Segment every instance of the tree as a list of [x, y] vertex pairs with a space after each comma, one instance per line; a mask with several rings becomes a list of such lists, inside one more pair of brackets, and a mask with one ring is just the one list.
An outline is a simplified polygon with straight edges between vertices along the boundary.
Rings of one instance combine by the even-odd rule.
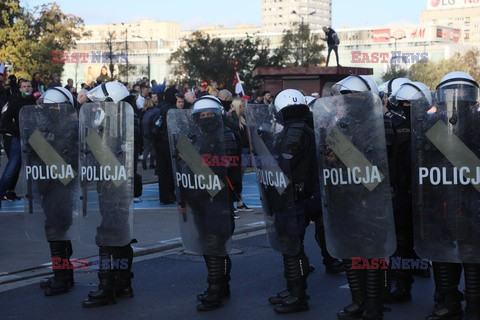
[[319, 34], [312, 34], [308, 24], [300, 23], [295, 30], [287, 30], [283, 33], [281, 46], [275, 51], [276, 55], [284, 66], [300, 66], [305, 67], [312, 66], [316, 66], [325, 61], [325, 57], [320, 53], [325, 49], [325, 45], [321, 44], [321, 39]]
[[[110, 78], [110, 82], [114, 80], [114, 69], [115, 55], [116, 57], [115, 50], [116, 45], [115, 39], [116, 41], [116, 35], [115, 31], [111, 32], [112, 31], [108, 31], [107, 33], [107, 37], [104, 41], [104, 45], [105, 44], [107, 49], [106, 53], [102, 53], [102, 59], [104, 55], [107, 59], [109, 63]], [[106, 81], [108, 79], [102, 79], [102, 81]]]
[[25, 69], [29, 62], [28, 56], [31, 54], [30, 47], [30, 42], [28, 39], [29, 29], [26, 23], [23, 9], [20, 7], [19, 0], [6, 0], [1, 2], [0, 3], [0, 60], [13, 68], [9, 72], [17, 73], [17, 77], [23, 77], [28, 75], [28, 73]]
[[382, 80], [385, 82], [393, 78], [408, 77], [409, 72], [408, 69], [400, 68], [394, 65], [391, 65], [387, 70], [382, 77]]
[[463, 71], [471, 74], [474, 78], [478, 76], [479, 69], [478, 60], [480, 52], [477, 48], [469, 51], [464, 55], [456, 54], [450, 58], [441, 60], [437, 62], [429, 61], [425, 63], [417, 63], [412, 66], [409, 71], [409, 78], [413, 81], [417, 81], [422, 82], [433, 90], [440, 82], [443, 76], [452, 71]]
[[30, 78], [33, 73], [37, 71], [47, 75], [54, 73], [61, 73], [63, 69], [63, 54], [75, 45], [75, 41], [88, 34], [83, 33], [83, 20], [73, 15], [64, 14], [56, 3], [50, 3], [46, 5], [38, 6], [29, 11], [20, 7], [19, 0], [5, 0], [0, 3], [0, 44], [0, 60], [5, 62], [11, 66], [11, 71], [19, 77]]
[[190, 79], [196, 82], [215, 80], [229, 90], [233, 90], [233, 81], [235, 74], [235, 67], [242, 77], [247, 91], [254, 85], [254, 81], [250, 76], [253, 69], [261, 65], [274, 65], [278, 61], [274, 58], [271, 60], [272, 54], [268, 49], [268, 44], [258, 38], [254, 39], [247, 34], [247, 37], [243, 39], [232, 39], [224, 40], [217, 38], [213, 38], [199, 31], [192, 33], [190, 37], [182, 39], [185, 44], [172, 54], [168, 62], [174, 65], [174, 72], [177, 77], [177, 81], [184, 82]]

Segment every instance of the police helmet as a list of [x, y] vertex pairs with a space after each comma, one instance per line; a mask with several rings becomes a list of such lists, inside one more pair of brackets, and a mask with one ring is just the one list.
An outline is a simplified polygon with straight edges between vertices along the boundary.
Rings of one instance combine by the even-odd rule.
[[221, 102], [217, 97], [210, 95], [205, 95], [198, 99], [193, 103], [192, 110], [192, 114], [195, 114], [203, 112], [211, 112], [215, 114], [221, 114], [223, 107], [222, 103]]
[[378, 86], [376, 82], [371, 77], [362, 75], [351, 75], [336, 83], [332, 87], [332, 94], [337, 95], [346, 94], [356, 92], [367, 92], [369, 91], [375, 94], [379, 94]]
[[402, 84], [407, 83], [411, 83], [412, 81], [407, 78], [395, 77], [381, 84], [378, 88], [379, 91], [381, 96], [386, 94], [388, 99], [391, 95], [391, 94], [399, 89]]
[[46, 104], [51, 103], [56, 103], [58, 104], [69, 103], [73, 106], [75, 106], [74, 101], [74, 99], [70, 91], [65, 88], [61, 87], [54, 87], [49, 89], [38, 98], [43, 101], [41, 102]]
[[392, 105], [397, 106], [399, 105], [401, 101], [406, 101], [411, 102], [418, 99], [425, 98], [429, 105], [432, 105], [432, 96], [428, 87], [424, 84], [420, 82], [406, 82], [400, 86], [397, 90], [393, 92], [389, 98], [389, 101]]
[[277, 112], [281, 111], [283, 109], [288, 107], [299, 106], [306, 106], [307, 104], [305, 97], [301, 92], [295, 89], [285, 89], [278, 93], [276, 97], [275, 96], [274, 105], [275, 107]]
[[461, 99], [476, 102], [478, 95], [479, 84], [468, 74], [464, 72], [460, 71], [455, 71], [449, 73], [442, 78], [440, 82], [436, 87], [437, 91], [437, 96], [439, 103], [444, 102], [447, 98], [447, 92], [453, 95], [452, 89], [457, 89], [460, 91], [456, 91], [460, 94]]
[[277, 119], [281, 122], [286, 119], [295, 117], [300, 118], [304, 116], [309, 112], [309, 108], [305, 97], [299, 90], [293, 89], [284, 89], [276, 95], [274, 102], [275, 112], [277, 115], [281, 114], [281, 118]]
[[468, 74], [464, 72], [460, 71], [455, 71], [449, 73], [442, 78], [440, 83], [438, 84], [436, 88], [437, 90], [443, 88], [449, 87], [453, 88], [453, 86], [466, 86], [479, 87], [478, 83]]
[[129, 91], [122, 83], [114, 81], [116, 82], [104, 82], [100, 85], [91, 90], [87, 92], [87, 96], [92, 102], [99, 101], [112, 101], [116, 103], [120, 101], [129, 96]]
[[311, 96], [305, 96], [306, 104], [310, 107], [312, 107], [316, 98], [315, 98]]

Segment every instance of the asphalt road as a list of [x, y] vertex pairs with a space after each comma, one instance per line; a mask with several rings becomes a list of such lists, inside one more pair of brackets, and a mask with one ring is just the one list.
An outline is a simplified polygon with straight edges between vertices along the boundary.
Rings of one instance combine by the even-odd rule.
[[[313, 225], [307, 231], [306, 250], [312, 264], [316, 266], [316, 270], [309, 276], [307, 292], [310, 296], [310, 311], [287, 315], [276, 315], [267, 301], [268, 296], [273, 294], [285, 287], [281, 254], [270, 249], [263, 230], [252, 233], [237, 236], [234, 242], [234, 248], [231, 287], [233, 296], [225, 303], [223, 308], [211, 312], [201, 313], [196, 311], [196, 294], [203, 291], [206, 286], [206, 269], [202, 257], [186, 253], [180, 248], [134, 259], [133, 270], [135, 274], [133, 281], [135, 298], [121, 300], [115, 305], [91, 309], [82, 309], [81, 302], [90, 291], [96, 288], [96, 272], [92, 270], [75, 273], [75, 286], [69, 293], [54, 297], [44, 297], [42, 290], [38, 286], [39, 278], [18, 282], [15, 288], [0, 293], [0, 320], [41, 319], [160, 319], [164, 320], [175, 319], [243, 320], [248, 319], [336, 319], [336, 313], [350, 302], [350, 295], [344, 274], [330, 275], [324, 272], [319, 249], [313, 237]], [[385, 319], [406, 320], [423, 319], [433, 309], [433, 279], [416, 278], [413, 289], [413, 302], [389, 306], [393, 309], [385, 314]]]

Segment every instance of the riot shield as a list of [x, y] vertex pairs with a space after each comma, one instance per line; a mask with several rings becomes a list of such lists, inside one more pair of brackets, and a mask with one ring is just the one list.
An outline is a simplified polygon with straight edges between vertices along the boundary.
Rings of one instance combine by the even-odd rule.
[[417, 99], [411, 108], [412, 119], [413, 194], [415, 249], [419, 256], [433, 261], [479, 263], [480, 259], [480, 123], [480, 114], [478, 102], [478, 89], [460, 88], [462, 89], [446, 89], [432, 93], [436, 101], [432, 105], [425, 99]]
[[134, 172], [134, 118], [132, 106], [125, 102], [96, 102], [85, 104], [81, 107], [79, 117], [80, 121], [80, 158], [79, 162], [81, 178], [80, 182], [82, 191], [81, 199], [80, 238], [81, 242], [101, 246], [123, 246], [129, 244], [133, 237], [133, 194]]
[[78, 137], [78, 119], [76, 111], [70, 104], [44, 104], [26, 106], [21, 109], [19, 117], [23, 172], [25, 176], [24, 187], [26, 191], [25, 206], [25, 225], [27, 237], [32, 240], [54, 241], [65, 240], [72, 240], [78, 237], [76, 220], [79, 210]]
[[396, 243], [386, 147], [382, 105], [377, 95], [367, 92], [318, 99], [314, 106], [314, 121], [320, 184], [322, 198], [327, 248], [331, 255], [338, 258], [349, 259], [353, 257], [371, 258], [388, 257], [395, 251]]
[[282, 127], [275, 118], [272, 112], [270, 112], [267, 105], [249, 104], [246, 108], [246, 114], [253, 154], [252, 161], [255, 167], [259, 192], [263, 210], [267, 236], [270, 244], [273, 249], [287, 255], [294, 255], [298, 253], [300, 248], [300, 235], [301, 231], [300, 219], [306, 219], [302, 216], [297, 215], [295, 207], [295, 195], [294, 191], [295, 187], [292, 182], [289, 165], [280, 165], [279, 160], [279, 151], [276, 145], [277, 138], [282, 134]]
[[225, 256], [231, 249], [231, 238], [233, 230], [233, 205], [231, 201], [230, 189], [231, 185], [227, 176], [228, 167], [235, 165], [241, 165], [239, 159], [233, 159], [226, 154], [223, 121], [221, 116], [217, 116], [215, 122], [207, 128], [199, 124], [195, 116], [191, 114], [191, 110], [183, 109], [171, 109], [167, 114], [167, 124], [172, 161], [176, 197], [179, 204], [179, 214], [180, 232], [183, 244], [186, 249], [203, 255], [212, 255]]

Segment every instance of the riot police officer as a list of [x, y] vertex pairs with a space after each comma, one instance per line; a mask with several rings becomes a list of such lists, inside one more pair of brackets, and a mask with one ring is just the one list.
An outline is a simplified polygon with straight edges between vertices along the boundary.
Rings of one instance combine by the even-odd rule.
[[[198, 302], [196, 309], [200, 311], [211, 311], [222, 306], [223, 300], [230, 297], [230, 274], [232, 263], [228, 253], [231, 247], [231, 238], [234, 228], [233, 195], [230, 182], [235, 168], [239, 164], [241, 146], [228, 126], [224, 126], [223, 109], [221, 102], [216, 97], [207, 95], [195, 101], [191, 110], [183, 109], [171, 109], [167, 115], [168, 131], [172, 156], [172, 164], [179, 211], [182, 217], [180, 225], [182, 240], [185, 248], [203, 255], [208, 273], [207, 281], [208, 287], [204, 292], [197, 295]], [[187, 181], [193, 182], [188, 185]]]
[[[265, 194], [262, 198], [262, 204], [267, 216], [273, 216], [273, 233], [269, 237], [271, 245], [278, 251], [282, 252], [287, 289], [269, 298], [270, 304], [275, 305], [274, 311], [278, 313], [291, 313], [309, 310], [307, 291], [307, 277], [310, 271], [310, 264], [304, 250], [304, 238], [309, 219], [307, 212], [306, 204], [312, 197], [316, 188], [317, 178], [309, 172], [316, 168], [315, 143], [313, 131], [304, 120], [310, 111], [304, 96], [300, 91], [293, 89], [285, 89], [277, 94], [274, 103], [277, 125], [272, 127], [279, 131], [268, 133], [272, 135], [272, 142], [264, 138], [277, 162], [280, 180], [279, 187], [283, 178], [290, 183], [284, 183], [286, 191], [277, 191], [274, 183], [265, 181], [261, 174], [257, 176], [260, 180], [259, 184], [266, 187]], [[256, 155], [261, 154], [258, 142], [252, 141]], [[268, 168], [257, 168], [258, 172], [268, 172], [276, 169]], [[260, 128], [249, 130], [254, 133], [259, 132]], [[266, 121], [257, 121], [261, 125]], [[261, 135], [268, 135], [264, 131]]]
[[[125, 188], [117, 187], [116, 182], [112, 179], [99, 181], [95, 186], [98, 193], [99, 209], [101, 217], [101, 224], [96, 226], [96, 234], [95, 241], [99, 248], [100, 263], [98, 272], [99, 284], [98, 290], [90, 292], [87, 298], [82, 303], [83, 307], [95, 307], [116, 303], [118, 297], [133, 297], [133, 291], [131, 285], [131, 280], [133, 276], [131, 269], [133, 261], [133, 250], [130, 243], [135, 242], [131, 233], [131, 214], [130, 209], [133, 203], [133, 189], [130, 184]], [[85, 103], [80, 111], [80, 120], [81, 132], [87, 128], [82, 126], [95, 122], [89, 130], [101, 133], [105, 143], [98, 147], [103, 148], [111, 144], [121, 150], [115, 153], [113, 157], [132, 154], [133, 141], [132, 137], [117, 136], [118, 128], [134, 126], [133, 117], [126, 119], [131, 119], [132, 123], [123, 124], [115, 118], [124, 113], [133, 113], [132, 109], [125, 110], [121, 108], [130, 108], [135, 109], [135, 98], [124, 85], [118, 82], [106, 82], [87, 92], [86, 96], [93, 103]], [[112, 119], [106, 120], [105, 111], [97, 108], [100, 103], [110, 101], [115, 104]], [[126, 160], [125, 166], [132, 165], [133, 157]], [[90, 113], [92, 109], [98, 110], [89, 119]], [[111, 150], [98, 150], [98, 152], [105, 154]], [[96, 159], [92, 162], [97, 166], [100, 160]], [[107, 132], [113, 132], [115, 136], [109, 137]], [[92, 146], [88, 154], [95, 153]], [[81, 183], [88, 183], [85, 178]], [[123, 140], [130, 141], [124, 145]], [[82, 125], [81, 121], [89, 122]], [[84, 202], [84, 211], [87, 206]], [[107, 128], [112, 125], [117, 127]], [[87, 150], [81, 150], [85, 154]], [[129, 173], [131, 168], [127, 169]]]
[[[59, 169], [61, 162], [64, 166], [69, 166], [74, 172], [78, 172], [78, 119], [75, 107], [74, 98], [68, 90], [62, 87], [55, 87], [46, 91], [37, 101], [37, 106], [28, 106], [22, 109], [20, 121], [22, 130], [21, 134], [24, 147], [28, 146], [25, 151], [25, 157], [24, 162], [27, 173], [31, 173], [34, 167], [52, 171]], [[45, 295], [52, 296], [65, 293], [74, 286], [73, 267], [69, 260], [72, 254], [72, 245], [70, 239], [76, 236], [71, 231], [73, 212], [78, 210], [78, 179], [73, 177], [64, 180], [59, 178], [33, 179], [31, 174], [27, 174], [27, 184], [29, 207], [30, 212], [26, 217], [27, 221], [37, 214], [37, 203], [41, 203], [41, 215], [46, 238], [49, 243], [52, 262], [53, 276], [40, 283]], [[48, 157], [43, 153], [47, 148], [51, 154], [59, 154], [59, 158]], [[41, 137], [34, 136], [36, 133], [40, 133]], [[56, 170], [55, 175], [61, 175]]]
[[[337, 314], [338, 319], [383, 319], [382, 288], [382, 271], [379, 266], [375, 267], [372, 258], [389, 256], [394, 250], [393, 213], [387, 195], [391, 189], [388, 183], [386, 152], [384, 142], [384, 133], [380, 100], [378, 96], [378, 87], [374, 80], [367, 76], [352, 75], [336, 83], [331, 89], [335, 96], [324, 102], [320, 99], [315, 118], [319, 126], [320, 141], [319, 153], [324, 155], [320, 162], [323, 169], [323, 184], [327, 207], [324, 211], [324, 217], [332, 221], [328, 224], [327, 244], [333, 249], [334, 255], [343, 258], [348, 282], [353, 302]], [[328, 168], [338, 168], [339, 175], [349, 167], [361, 167], [364, 157], [369, 157], [369, 161], [384, 174], [384, 178], [378, 180], [374, 188], [368, 188], [357, 181], [340, 186], [333, 178], [329, 180], [325, 174], [333, 175], [335, 171]], [[352, 267], [351, 257], [357, 257], [366, 261], [372, 268], [363, 269], [359, 267]], [[362, 137], [366, 134], [372, 138], [367, 142]], [[357, 149], [359, 153], [354, 154], [345, 150]], [[368, 123], [368, 133], [365, 132], [365, 123]], [[383, 221], [382, 225], [377, 224], [379, 220]], [[347, 194], [349, 199], [344, 198]]]
[[[411, 140], [410, 135], [411, 127], [410, 123], [411, 115], [410, 109], [413, 102], [420, 99], [426, 99], [428, 104], [432, 104], [432, 99], [431, 94], [427, 86], [420, 82], [405, 81], [389, 96], [389, 110], [384, 115], [387, 149], [389, 164], [390, 181], [392, 188], [392, 197], [394, 213], [396, 233], [397, 248], [394, 256], [403, 259], [415, 259], [417, 256], [414, 250], [413, 231], [411, 176]], [[396, 273], [397, 282], [396, 287], [390, 294], [388, 300], [390, 302], [402, 302], [411, 300], [411, 287], [413, 280], [413, 269], [398, 269]]]
[[[435, 228], [429, 248], [438, 247], [433, 252], [433, 271], [436, 291], [435, 302], [436, 307], [432, 314], [426, 317], [427, 320], [446, 319], [480, 319], [480, 284], [478, 280], [480, 276], [479, 252], [478, 207], [479, 198], [478, 193], [473, 184], [459, 185], [447, 185], [442, 183], [439, 190], [435, 193], [429, 193], [430, 199], [426, 199], [425, 209], [431, 212], [427, 217], [433, 217], [429, 221]], [[478, 157], [478, 149], [480, 116], [478, 110], [478, 83], [466, 72], [454, 71], [444, 76], [436, 88], [437, 103], [428, 110], [422, 112], [427, 113], [429, 122], [439, 124], [446, 123], [448, 130], [461, 140], [460, 146], [465, 146]], [[461, 166], [450, 157], [447, 151], [441, 149], [441, 144], [436, 144], [434, 148], [430, 148], [434, 165], [449, 168]], [[465, 282], [465, 295], [466, 307], [464, 316], [461, 302], [463, 297], [458, 288], [463, 267]], [[453, 144], [453, 142], [441, 140], [442, 144]], [[456, 153], [461, 153], [457, 143]], [[428, 159], [429, 154], [423, 156]], [[423, 227], [423, 231], [430, 230]]]
[[387, 102], [387, 109], [390, 109], [392, 106], [388, 102], [388, 98], [395, 92], [405, 83], [411, 83], [412, 81], [407, 78], [398, 77], [394, 77], [378, 86], [379, 94], [383, 101]]
[[[306, 202], [306, 212], [315, 225], [315, 239], [321, 250], [321, 254], [323, 258], [323, 263], [325, 266], [326, 273], [335, 274], [345, 271], [342, 261], [331, 256], [327, 249], [324, 226], [322, 211], [321, 197], [320, 194], [319, 185], [317, 185], [317, 189], [314, 194], [314, 195], [310, 200]], [[314, 130], [313, 115], [312, 109], [315, 103], [316, 98], [309, 96], [305, 96], [306, 102], [310, 109], [310, 111], [306, 117], [306, 122], [311, 129]], [[313, 170], [317, 172], [317, 166], [314, 166]], [[318, 176], [318, 172], [317, 174], [314, 176]]]

